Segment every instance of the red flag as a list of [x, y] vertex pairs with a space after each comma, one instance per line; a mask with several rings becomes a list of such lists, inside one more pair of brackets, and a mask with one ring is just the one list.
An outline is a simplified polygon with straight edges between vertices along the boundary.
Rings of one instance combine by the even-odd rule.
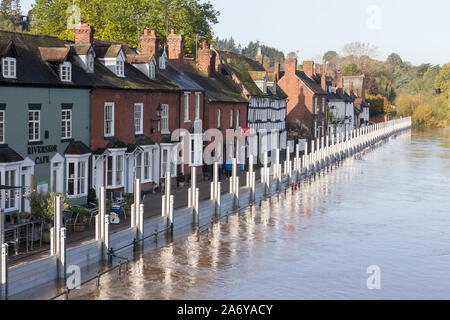
[[248, 127], [242, 127], [242, 136], [245, 137], [249, 137], [250, 135], [250, 129], [252, 128]]

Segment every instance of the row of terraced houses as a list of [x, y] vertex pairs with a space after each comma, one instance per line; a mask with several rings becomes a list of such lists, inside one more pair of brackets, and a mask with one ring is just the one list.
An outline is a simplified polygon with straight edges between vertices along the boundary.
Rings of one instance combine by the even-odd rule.
[[[120, 43], [99, 40], [94, 37], [94, 28], [86, 23], [75, 27], [75, 42], [47, 36], [0, 31], [0, 163], [1, 207], [6, 213], [31, 210], [27, 194], [35, 191], [64, 193], [76, 204], [86, 203], [89, 190], [104, 186], [110, 191], [132, 193], [134, 178], [142, 179], [143, 191], [159, 184], [165, 172], [170, 172], [173, 178], [181, 174], [188, 174], [190, 166], [203, 166], [203, 170], [196, 170], [200, 176], [210, 168], [203, 163], [202, 154], [207, 143], [204, 133], [209, 129], [219, 129], [225, 137], [226, 130], [231, 129], [245, 136], [244, 140], [236, 139], [219, 147], [222, 159], [237, 158], [243, 167], [249, 156], [278, 148], [285, 151], [288, 137], [286, 126], [290, 124], [302, 137], [315, 138], [347, 130], [364, 122], [355, 121], [355, 103], [363, 94], [352, 86], [361, 86], [361, 81], [351, 81], [352, 91], [343, 91], [341, 78], [336, 81], [318, 76], [313, 64], [304, 63], [302, 72], [297, 70], [297, 61], [288, 58], [284, 73], [277, 64], [273, 71], [263, 68], [261, 49], [255, 59], [207, 46], [204, 42], [195, 59], [184, 57], [184, 38], [172, 30], [163, 47], [154, 31], [145, 29], [139, 50]], [[341, 99], [348, 110], [344, 110], [345, 126], [328, 123], [327, 111], [331, 103], [337, 119], [342, 116]], [[172, 133], [179, 128], [186, 129], [174, 140]], [[361, 110], [365, 108], [365, 101], [359, 101]]]

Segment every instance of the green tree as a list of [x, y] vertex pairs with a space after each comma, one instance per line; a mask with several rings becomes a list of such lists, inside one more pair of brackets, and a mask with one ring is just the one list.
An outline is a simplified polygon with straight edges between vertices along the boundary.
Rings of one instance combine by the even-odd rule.
[[356, 76], [361, 74], [360, 70], [359, 70], [357, 65], [354, 63], [352, 63], [348, 65], [342, 70], [342, 74], [345, 76]]
[[386, 62], [391, 69], [393, 70], [397, 67], [402, 67], [403, 65], [403, 61], [400, 56], [396, 53], [391, 53], [388, 57], [386, 61]]
[[328, 51], [324, 54], [323, 59], [325, 62], [329, 62], [336, 58], [338, 55], [336, 51]]
[[[163, 44], [172, 27], [178, 33], [185, 34], [185, 54], [194, 55], [197, 42], [197, 39], [212, 41], [212, 26], [218, 22], [219, 13], [209, 1], [189, 0], [131, 0], [121, 1], [99, 0], [79, 0], [75, 3], [81, 10], [81, 20], [94, 26], [96, 30], [96, 37], [105, 40], [122, 42], [133, 47], [138, 47], [139, 43], [138, 35], [142, 33], [145, 27], [154, 28]], [[36, 18], [44, 21], [37, 24], [37, 31], [41, 33], [68, 39], [74, 39], [73, 30], [67, 28], [67, 20], [72, 14], [68, 9], [72, 4], [72, 0], [37, 0], [31, 12]]]

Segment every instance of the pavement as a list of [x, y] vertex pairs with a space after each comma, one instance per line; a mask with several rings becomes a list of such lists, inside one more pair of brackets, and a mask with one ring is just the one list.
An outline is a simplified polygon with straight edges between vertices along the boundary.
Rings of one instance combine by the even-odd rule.
[[[50, 244], [43, 244], [42, 247], [28, 252], [19, 252], [16, 256], [11, 250], [8, 257], [9, 266], [13, 267], [28, 263], [32, 261], [44, 258], [50, 255]], [[162, 198], [163, 192], [145, 195], [143, 200], [144, 208], [144, 220], [148, 220], [161, 216], [162, 202]], [[92, 226], [86, 226], [85, 232], [74, 232], [69, 230], [67, 234], [67, 249], [69, 249], [95, 240], [95, 226], [93, 222]], [[174, 195], [174, 210], [187, 207], [188, 205], [188, 193], [189, 183], [186, 183], [184, 187], [180, 187], [172, 186], [172, 195]], [[199, 202], [210, 199], [210, 185], [211, 181], [197, 181], [197, 186], [199, 189]], [[126, 219], [122, 214], [121, 219], [121, 223], [117, 225], [110, 224], [110, 232], [115, 233], [129, 228], [131, 224], [131, 219], [128, 213]], [[229, 193], [229, 178], [224, 175], [221, 181], [221, 193], [225, 194]], [[240, 186], [243, 187], [246, 185], [246, 171], [238, 171]], [[260, 181], [260, 170], [255, 165], [254, 169], [257, 183]]]

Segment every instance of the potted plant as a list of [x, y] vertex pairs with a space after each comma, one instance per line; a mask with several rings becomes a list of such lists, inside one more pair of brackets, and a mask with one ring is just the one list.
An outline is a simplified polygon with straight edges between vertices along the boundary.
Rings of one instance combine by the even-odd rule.
[[57, 195], [62, 197], [62, 211], [66, 210], [68, 207], [67, 199], [65, 195], [54, 193], [46, 192], [48, 193], [42, 193], [34, 192], [27, 197], [30, 201], [31, 214], [35, 217], [39, 217], [44, 221], [43, 242], [46, 243], [50, 243], [50, 229], [54, 214], [54, 199]]
[[125, 211], [127, 215], [127, 216], [131, 216], [131, 206], [133, 205], [134, 201], [134, 194], [129, 193], [124, 195], [125, 204]]
[[178, 185], [180, 188], [184, 187], [185, 181], [185, 177], [183, 173], [180, 173], [177, 177], [177, 181]]
[[71, 211], [78, 214], [77, 219], [74, 225], [74, 232], [84, 232], [86, 226], [87, 220], [90, 214], [90, 211], [85, 208], [81, 207], [73, 207], [72, 206]]
[[28, 223], [30, 222], [31, 214], [27, 212], [21, 212], [18, 214], [20, 219], [20, 223], [25, 224], [23, 223]]
[[97, 200], [96, 193], [95, 189], [91, 188], [90, 190], [89, 188], [88, 195], [88, 203], [96, 203]]

